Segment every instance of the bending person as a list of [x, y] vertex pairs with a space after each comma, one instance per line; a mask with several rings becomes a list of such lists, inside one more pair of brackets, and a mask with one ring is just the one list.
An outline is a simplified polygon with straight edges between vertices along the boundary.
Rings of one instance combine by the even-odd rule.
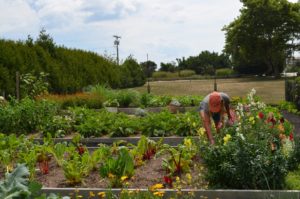
[[214, 139], [211, 132], [211, 118], [213, 119], [216, 129], [217, 133], [219, 133], [221, 128], [223, 127], [224, 114], [228, 114], [228, 120], [229, 124], [232, 124], [233, 122], [230, 112], [229, 103], [230, 105], [230, 100], [229, 96], [225, 93], [221, 92], [212, 92], [206, 96], [200, 104], [199, 111], [199, 115], [203, 122], [205, 130], [206, 130], [207, 137], [211, 144], [215, 144]]

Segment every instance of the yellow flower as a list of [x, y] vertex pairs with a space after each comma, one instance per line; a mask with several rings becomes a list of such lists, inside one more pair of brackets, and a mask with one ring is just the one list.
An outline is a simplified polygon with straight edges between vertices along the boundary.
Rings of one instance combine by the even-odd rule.
[[224, 144], [225, 146], [230, 139], [231, 139], [231, 135], [229, 134], [225, 134], [227, 135], [223, 138], [224, 142]]
[[255, 124], [255, 119], [252, 115], [249, 119], [249, 122], [253, 124]]
[[188, 147], [189, 148], [191, 148], [192, 144], [192, 143], [191, 139], [186, 139], [188, 138], [184, 139], [184, 145]]
[[165, 192], [161, 191], [156, 191], [158, 192], [154, 192], [153, 195], [156, 196], [163, 197]]
[[108, 175], [109, 178], [114, 178], [116, 176], [114, 174], [110, 173]]
[[176, 176], [175, 180], [176, 178], [176, 182], [180, 182], [180, 177]]
[[192, 124], [193, 127], [196, 127], [196, 123], [194, 121]]
[[187, 172], [186, 177], [188, 184], [191, 184], [192, 180], [192, 177], [190, 173], [188, 173]]
[[156, 184], [150, 187], [150, 190], [153, 191], [157, 190], [158, 189], [162, 189], [164, 187], [163, 184], [159, 184], [161, 183], [157, 184]]
[[205, 134], [205, 128], [201, 127], [202, 128], [199, 128], [197, 132], [198, 132], [199, 136], [204, 136]]
[[90, 191], [89, 193], [89, 197], [95, 197], [95, 196], [94, 192]]
[[122, 176], [121, 179], [122, 182], [128, 179], [128, 176]]
[[285, 130], [283, 125], [281, 124], [278, 125], [278, 129], [280, 132], [284, 132]]
[[97, 195], [101, 198], [105, 198], [106, 194], [105, 192], [99, 192]]

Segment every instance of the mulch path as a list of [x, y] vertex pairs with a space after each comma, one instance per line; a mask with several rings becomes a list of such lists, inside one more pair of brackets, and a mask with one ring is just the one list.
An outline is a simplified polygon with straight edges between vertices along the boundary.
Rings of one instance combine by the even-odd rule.
[[284, 111], [281, 112], [284, 117], [285, 118], [294, 125], [294, 132], [296, 136], [300, 137], [300, 116], [292, 113], [288, 113], [290, 112], [284, 110]]

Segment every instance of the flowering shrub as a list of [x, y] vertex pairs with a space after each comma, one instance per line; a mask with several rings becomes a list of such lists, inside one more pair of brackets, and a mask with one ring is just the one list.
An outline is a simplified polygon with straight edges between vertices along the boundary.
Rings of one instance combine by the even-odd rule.
[[254, 88], [248, 95], [246, 100], [242, 103], [238, 103], [236, 108], [237, 122], [231, 127], [222, 129], [221, 133], [216, 136], [216, 144], [213, 146], [208, 146], [201, 150], [202, 157], [205, 161], [208, 171], [206, 176], [210, 183], [210, 186], [220, 188], [256, 189], [279, 189], [284, 187], [284, 178], [288, 171], [291, 160], [297, 161], [294, 157], [294, 151], [295, 145], [292, 125], [288, 121], [284, 119], [276, 108], [270, 107], [259, 101], [255, 94]]

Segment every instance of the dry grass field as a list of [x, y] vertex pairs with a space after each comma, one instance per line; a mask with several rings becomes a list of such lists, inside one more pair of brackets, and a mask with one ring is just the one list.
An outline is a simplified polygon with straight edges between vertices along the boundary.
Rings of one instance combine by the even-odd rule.
[[[279, 102], [284, 100], [284, 80], [281, 79], [277, 80], [267, 80], [247, 78], [236, 78], [234, 79], [217, 79], [217, 87], [218, 91], [226, 92], [231, 96], [237, 96], [244, 97], [252, 88], [256, 89], [258, 95], [265, 103], [272, 104], [278, 104]], [[188, 80], [166, 81], [160, 81], [150, 82], [151, 93], [159, 95], [200, 95], [204, 96], [210, 92], [214, 89], [214, 79], [208, 79], [206, 80]], [[147, 83], [142, 87], [134, 88], [140, 92], [147, 92]]]

